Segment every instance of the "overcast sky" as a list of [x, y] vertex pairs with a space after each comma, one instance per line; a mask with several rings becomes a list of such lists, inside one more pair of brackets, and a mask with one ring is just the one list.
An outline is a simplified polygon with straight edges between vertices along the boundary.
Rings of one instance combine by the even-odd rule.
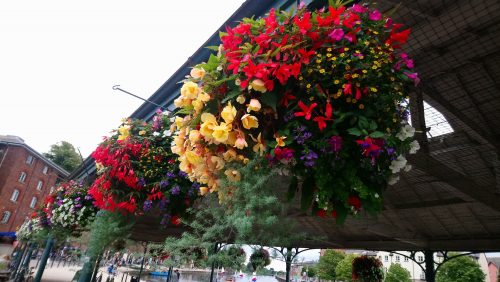
[[143, 102], [112, 89], [112, 85], [119, 84], [126, 90], [146, 98], [153, 94], [225, 21], [245, 0], [134, 1], [114, 0], [101, 1], [93, 0], [77, 1], [59, 0], [31, 1], [0, 1], [0, 135], [17, 135], [24, 139], [28, 145], [41, 152], [47, 151], [50, 145], [62, 140], [68, 141], [80, 148], [84, 158], [89, 155], [104, 136], [119, 125], [121, 118], [129, 116]]

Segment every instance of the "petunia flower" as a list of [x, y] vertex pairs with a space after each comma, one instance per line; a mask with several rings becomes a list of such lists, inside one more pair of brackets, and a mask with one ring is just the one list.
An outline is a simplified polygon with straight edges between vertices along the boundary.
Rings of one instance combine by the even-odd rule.
[[343, 29], [339, 28], [335, 29], [328, 35], [328, 36], [334, 40], [336, 41], [340, 41], [344, 37], [344, 33]]

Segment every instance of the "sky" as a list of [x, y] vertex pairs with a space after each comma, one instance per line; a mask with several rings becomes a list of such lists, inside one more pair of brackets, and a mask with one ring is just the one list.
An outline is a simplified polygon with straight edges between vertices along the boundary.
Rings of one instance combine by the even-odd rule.
[[90, 154], [105, 135], [118, 126], [121, 119], [129, 116], [143, 102], [111, 88], [118, 83], [123, 89], [145, 98], [150, 97], [225, 21], [245, 0], [196, 0], [174, 1], [87, 0], [83, 1], [51, 0], [27, 0], [23, 1], [0, 1], [0, 135], [16, 135], [24, 139], [26, 143], [39, 152], [47, 152], [52, 144], [65, 140], [79, 148], [84, 158]]

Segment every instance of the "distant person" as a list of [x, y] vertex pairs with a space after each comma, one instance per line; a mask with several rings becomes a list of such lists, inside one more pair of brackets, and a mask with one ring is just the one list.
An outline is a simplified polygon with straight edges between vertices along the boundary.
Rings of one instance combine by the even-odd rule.
[[174, 271], [175, 275], [176, 273], [177, 281], [180, 281], [180, 273], [178, 269], [177, 269], [175, 270]]

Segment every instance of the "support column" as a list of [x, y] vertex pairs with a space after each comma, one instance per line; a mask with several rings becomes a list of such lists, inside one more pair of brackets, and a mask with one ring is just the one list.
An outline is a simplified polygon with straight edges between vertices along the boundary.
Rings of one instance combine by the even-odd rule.
[[[213, 280], [214, 272], [215, 265], [215, 261], [212, 262], [211, 271], [210, 278], [210, 282], [211, 282], [215, 281]], [[218, 243], [215, 243], [214, 249], [214, 253], [215, 255], [218, 251]]]
[[140, 280], [143, 269], [145, 258], [147, 251], [147, 244], [148, 244], [147, 242], [143, 242], [144, 250], [143, 257], [142, 259], [141, 266], [138, 276], [138, 281], [140, 282]]
[[22, 245], [22, 247], [20, 246], [16, 254], [14, 262], [13, 270], [11, 274], [11, 279], [14, 278], [15, 274], [18, 270], [20, 265], [21, 265], [22, 259], [29, 245], [29, 244], [26, 243]]
[[426, 250], [425, 252], [424, 250], [425, 262], [425, 274], [426, 282], [435, 282], [435, 275], [434, 256], [434, 252], [432, 251]]
[[39, 263], [39, 267], [38, 267], [36, 275], [34, 279], [34, 282], [40, 282], [48, 259], [51, 251], [54, 244], [54, 239], [50, 236], [47, 240], [45, 248], [41, 258], [40, 257]]
[[292, 259], [292, 252], [291, 248], [287, 248], [286, 261], [286, 282], [290, 282], [290, 274]]

